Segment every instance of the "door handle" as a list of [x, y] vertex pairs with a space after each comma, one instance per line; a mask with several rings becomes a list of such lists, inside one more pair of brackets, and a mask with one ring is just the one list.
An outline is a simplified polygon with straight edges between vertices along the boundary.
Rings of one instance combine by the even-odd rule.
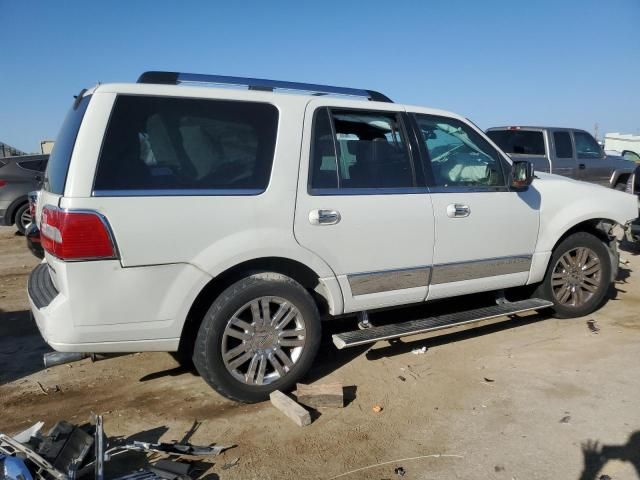
[[309, 222], [313, 225], [333, 225], [339, 223], [341, 219], [341, 216], [339, 212], [335, 210], [323, 209], [314, 210], [309, 213]]
[[583, 170], [586, 169], [586, 165], [581, 163], [580, 165], [579, 163], [579, 169]]
[[459, 204], [451, 204], [447, 206], [447, 216], [451, 218], [461, 218], [468, 217], [471, 212], [469, 205]]

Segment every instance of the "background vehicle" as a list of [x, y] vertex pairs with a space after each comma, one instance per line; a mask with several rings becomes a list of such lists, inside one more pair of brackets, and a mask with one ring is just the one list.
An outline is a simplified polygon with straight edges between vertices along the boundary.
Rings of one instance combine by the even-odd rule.
[[46, 167], [49, 155], [30, 155], [29, 156], [7, 157], [0, 159], [0, 225], [9, 226], [15, 224], [20, 233], [24, 233], [31, 220], [31, 216], [29, 212], [28, 193], [39, 188], [42, 180], [43, 173]]
[[[44, 251], [41, 244], [40, 232], [36, 222], [32, 221], [27, 227], [25, 232], [25, 236], [28, 248], [36, 257], [41, 259], [44, 258]], [[35, 218], [35, 213], [37, 208], [37, 204], [40, 191], [33, 191], [28, 193], [29, 208], [29, 212], [32, 218]]]
[[487, 130], [487, 135], [506, 153], [516, 160], [528, 160], [534, 164], [535, 170], [557, 174], [580, 180], [599, 184], [624, 191], [628, 178], [636, 165], [620, 157], [606, 155], [595, 139], [587, 132], [583, 130], [567, 128], [512, 126], [509, 127], [495, 127]]
[[640, 163], [640, 135], [613, 133], [607, 133], [605, 136], [605, 149], [620, 152], [620, 155], [627, 160]]
[[[640, 209], [640, 164], [631, 176], [628, 181], [626, 190], [627, 192], [638, 196], [639, 207]], [[633, 222], [631, 228], [631, 232], [635, 239], [640, 242], [640, 217]]]
[[[54, 349], [64, 352], [176, 351], [192, 359], [203, 379], [223, 395], [240, 401], [261, 401], [275, 389], [288, 389], [308, 371], [320, 346], [321, 319], [356, 313], [365, 325], [367, 311], [481, 292], [525, 290], [527, 298], [447, 315], [335, 334], [334, 345], [344, 348], [542, 308], [566, 318], [588, 314], [602, 305], [618, 264], [612, 228], [637, 216], [637, 203], [631, 195], [543, 173], [534, 176], [531, 163], [509, 159], [476, 127], [458, 114], [396, 103], [375, 91], [256, 79], [148, 71], [134, 84], [102, 84], [79, 94], [65, 120], [50, 159], [36, 212], [46, 259], [31, 274], [28, 288], [32, 311], [43, 337]], [[204, 88], [184, 83], [241, 85], [245, 88]]]

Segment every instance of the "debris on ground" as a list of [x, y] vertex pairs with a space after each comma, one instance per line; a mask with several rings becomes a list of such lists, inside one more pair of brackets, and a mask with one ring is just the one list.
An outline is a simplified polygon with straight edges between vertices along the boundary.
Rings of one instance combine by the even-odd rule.
[[495, 465], [494, 468], [494, 470], [496, 473], [501, 472], [505, 470], [505, 467], [501, 465]]
[[397, 378], [402, 381], [404, 382], [406, 381], [406, 377], [405, 377], [401, 375], [400, 374]]
[[600, 330], [599, 326], [597, 325], [597, 321], [593, 319], [591, 319], [587, 321], [587, 325], [589, 329], [592, 333], [597, 334]]
[[413, 354], [415, 354], [417, 355], [426, 353], [428, 347], [424, 346], [423, 347], [414, 349], [410, 352]]
[[394, 473], [398, 476], [402, 477], [406, 474], [406, 470], [402, 467], [398, 467], [394, 469]]
[[570, 422], [571, 417], [570, 415], [566, 415], [561, 418], [560, 423], [562, 423], [566, 424]]
[[330, 383], [326, 384], [319, 384], [313, 385], [297, 384], [296, 396], [299, 403], [312, 408], [333, 407], [340, 408], [344, 407], [344, 391], [342, 383]]
[[270, 394], [270, 398], [272, 405], [282, 412], [299, 426], [305, 426], [311, 424], [311, 419], [309, 411], [308, 411], [298, 403], [280, 391], [276, 390]]
[[372, 411], [375, 413], [379, 413], [382, 412], [383, 408], [382, 406], [376, 404], [372, 407]]
[[114, 461], [118, 454], [128, 451], [136, 451], [154, 455], [155, 460], [146, 467], [120, 476], [118, 480], [188, 480], [191, 464], [183, 462], [178, 458], [158, 458], [158, 453], [171, 457], [216, 455], [234, 446], [197, 446], [187, 442], [155, 443], [109, 439], [104, 433], [101, 416], [95, 416], [92, 422], [80, 425], [75, 425], [65, 421], [58, 421], [46, 435], [40, 432], [45, 422], [40, 422], [12, 437], [0, 433], [0, 464], [4, 464], [4, 475], [0, 477], [7, 480], [74, 480], [87, 476], [93, 476], [95, 480], [104, 480], [104, 467], [105, 463]]
[[496, 382], [494, 381], [496, 380], [488, 377], [484, 377], [484, 381], [490, 383]]
[[222, 466], [222, 470], [227, 470], [235, 466], [239, 463], [239, 457], [235, 457], [231, 462], [226, 463]]

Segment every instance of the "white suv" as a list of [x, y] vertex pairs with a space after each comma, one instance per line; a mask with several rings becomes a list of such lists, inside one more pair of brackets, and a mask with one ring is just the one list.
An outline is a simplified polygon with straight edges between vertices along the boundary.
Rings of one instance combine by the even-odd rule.
[[[102, 84], [79, 94], [65, 121], [50, 159], [37, 212], [46, 258], [30, 276], [29, 295], [33, 312], [44, 339], [58, 352], [170, 351], [192, 359], [203, 378], [223, 396], [247, 402], [263, 400], [273, 390], [290, 388], [307, 372], [319, 347], [322, 319], [360, 312], [363, 329], [334, 335], [334, 343], [342, 348], [550, 306], [560, 318], [586, 315], [603, 304], [616, 271], [617, 256], [611, 230], [616, 224], [625, 225], [638, 215], [637, 199], [632, 195], [548, 174], [534, 174], [529, 163], [512, 161], [472, 123], [449, 112], [396, 104], [380, 93], [365, 90], [208, 75], [147, 72], [134, 84]], [[392, 325], [370, 326], [366, 311], [488, 291], [513, 293], [516, 286], [523, 299], [482, 308]]]

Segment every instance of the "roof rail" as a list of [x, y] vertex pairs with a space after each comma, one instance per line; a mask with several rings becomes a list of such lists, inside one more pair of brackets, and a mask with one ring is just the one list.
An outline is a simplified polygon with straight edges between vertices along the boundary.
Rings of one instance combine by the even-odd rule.
[[252, 90], [274, 91], [276, 89], [304, 91], [319, 94], [331, 94], [364, 97], [372, 101], [386, 102], [393, 103], [393, 101], [383, 94], [376, 91], [370, 90], [341, 87], [284, 81], [253, 78], [213, 75], [175, 72], [149, 71], [144, 73], [138, 78], [137, 83], [177, 85], [183, 83], [203, 83], [225, 85], [245, 86]]

